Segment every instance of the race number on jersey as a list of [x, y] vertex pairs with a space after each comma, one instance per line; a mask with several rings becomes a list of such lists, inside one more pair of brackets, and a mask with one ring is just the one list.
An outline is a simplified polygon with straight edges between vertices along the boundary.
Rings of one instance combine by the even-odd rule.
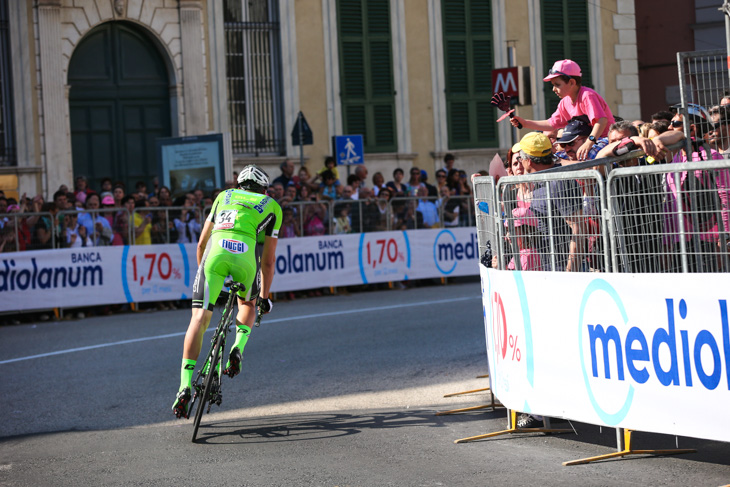
[[223, 210], [217, 215], [214, 230], [229, 229], [233, 229], [234, 225], [237, 214], [237, 210]]

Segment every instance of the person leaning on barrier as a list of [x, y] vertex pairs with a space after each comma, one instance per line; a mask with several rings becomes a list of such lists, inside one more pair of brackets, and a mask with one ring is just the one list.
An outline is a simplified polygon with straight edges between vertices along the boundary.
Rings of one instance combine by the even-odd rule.
[[713, 129], [708, 132], [706, 139], [711, 148], [721, 153], [726, 158], [730, 157], [730, 106], [723, 106], [718, 108], [718, 115], [717, 119], [713, 124]]
[[[665, 263], [656, 255], [661, 254], [663, 227], [664, 178], [662, 174], [644, 174], [638, 177], [624, 177], [616, 179], [614, 189], [616, 196], [613, 200], [615, 217], [620, 219], [622, 236], [620, 241], [622, 258], [617, 272], [661, 272], [665, 267]], [[616, 156], [639, 148], [650, 151], [658, 161], [667, 158], [670, 162], [673, 155], [664, 148], [683, 139], [683, 132], [668, 131], [652, 140], [639, 136], [636, 127], [624, 121], [613, 124], [609, 127], [609, 144], [598, 154], [599, 158]], [[644, 166], [649, 164], [649, 155], [612, 164], [612, 167], [625, 166]], [[607, 170], [606, 165], [601, 165], [600, 170]], [[647, 146], [647, 139], [653, 146]]]
[[425, 185], [421, 184], [417, 189], [418, 203], [416, 209], [419, 212], [423, 215], [423, 224], [424, 228], [435, 228], [441, 225], [436, 204], [432, 201], [428, 199], [429, 195], [428, 190]]
[[589, 160], [595, 159], [596, 155], [608, 143], [608, 139], [603, 137], [593, 140], [593, 145], [587, 152], [583, 159], [578, 156], [579, 148], [581, 148], [591, 135], [594, 129], [586, 115], [579, 115], [570, 120], [563, 131], [561, 136], [556, 139], [556, 143], [565, 153], [565, 157], [561, 164], [566, 165], [573, 164], [582, 160]]
[[384, 231], [389, 230], [393, 227], [394, 221], [394, 215], [389, 210], [389, 203], [392, 196], [392, 190], [388, 187], [382, 188], [377, 197], [376, 203], [379, 215], [378, 231]]
[[671, 122], [669, 121], [671, 121], [673, 117], [673, 113], [671, 111], [665, 110], [660, 111], [655, 113], [651, 116], [652, 122], [663, 121]]
[[[88, 213], [93, 223], [92, 227], [88, 233], [94, 236], [94, 246], [106, 246], [111, 244], [112, 236], [112, 228], [107, 219], [100, 213]], [[96, 193], [91, 193], [87, 196], [86, 203], [86, 210], [99, 210], [100, 206], [100, 196]]]
[[[532, 212], [538, 220], [537, 232], [542, 238], [541, 252], [549, 254], [552, 247], [555, 253], [555, 265], [543, 270], [564, 271], [581, 271], [580, 256], [586, 244], [583, 213], [583, 201], [582, 190], [576, 179], [562, 179], [545, 183], [538, 183], [531, 185], [533, 188], [528, 198]], [[520, 155], [525, 173], [529, 175], [555, 167], [556, 160], [552, 153], [552, 143], [543, 133], [533, 132], [524, 136], [520, 142]], [[548, 184], [550, 189], [550, 195], [548, 198]], [[551, 236], [555, 240], [550, 242]], [[505, 211], [511, 210], [505, 207]]]
[[[598, 152], [596, 159], [622, 155], [637, 149], [642, 149], [646, 155], [658, 160], [665, 158], [671, 158], [671, 151], [665, 147], [684, 140], [684, 133], [680, 131], [667, 131], [652, 138], [639, 137], [638, 130], [631, 123], [623, 121], [612, 124], [609, 128], [608, 144]], [[647, 164], [646, 157], [618, 162], [614, 166], [628, 167]]]
[[460, 202], [458, 200], [450, 198], [451, 194], [451, 190], [448, 187], [444, 186], [440, 190], [440, 197], [437, 203], [438, 208], [443, 208], [443, 223], [444, 227], [457, 227], [459, 223]]
[[353, 233], [360, 233], [377, 231], [380, 220], [380, 213], [373, 199], [373, 194], [371, 188], [360, 188], [359, 199], [354, 201], [350, 208], [350, 219]]

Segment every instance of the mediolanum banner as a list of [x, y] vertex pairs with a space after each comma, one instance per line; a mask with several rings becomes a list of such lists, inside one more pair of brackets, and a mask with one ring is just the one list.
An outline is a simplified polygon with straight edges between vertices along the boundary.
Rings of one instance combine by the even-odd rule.
[[728, 322], [728, 302], [730, 298], [730, 278], [726, 274], [611, 274], [499, 271], [480, 266], [485, 320], [485, 331], [492, 386], [496, 395], [509, 409], [615, 427], [724, 441], [730, 441], [730, 424], [709, 420], [730, 405], [730, 332]]
[[[55, 308], [65, 308], [131, 302], [189, 299], [197, 267], [194, 244], [175, 244], [171, 245], [132, 246], [21, 252], [4, 254], [0, 257], [0, 312]], [[478, 247], [475, 228], [447, 229], [388, 232], [280, 239], [277, 246], [276, 275], [272, 291], [276, 292], [413, 279], [478, 275]]]

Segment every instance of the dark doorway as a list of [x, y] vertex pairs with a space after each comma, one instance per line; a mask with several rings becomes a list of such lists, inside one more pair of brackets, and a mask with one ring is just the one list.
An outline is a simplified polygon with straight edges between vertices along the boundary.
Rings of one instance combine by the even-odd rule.
[[85, 175], [92, 189], [99, 191], [101, 178], [107, 177], [126, 184], [126, 193], [133, 192], [136, 181], [144, 181], [151, 190], [151, 179], [158, 173], [155, 150], [155, 138], [171, 136], [169, 79], [165, 62], [159, 50], [145, 33], [131, 24], [120, 22], [110, 22], [95, 28], [79, 43], [71, 58], [68, 79], [70, 87], [70, 117], [74, 176]]

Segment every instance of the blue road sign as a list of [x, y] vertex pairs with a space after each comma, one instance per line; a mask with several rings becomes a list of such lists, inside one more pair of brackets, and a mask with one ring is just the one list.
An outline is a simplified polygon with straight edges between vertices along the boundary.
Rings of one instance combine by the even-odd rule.
[[337, 164], [341, 165], [364, 164], [364, 152], [363, 139], [362, 135], [344, 135], [340, 136], [335, 136], [335, 149]]

